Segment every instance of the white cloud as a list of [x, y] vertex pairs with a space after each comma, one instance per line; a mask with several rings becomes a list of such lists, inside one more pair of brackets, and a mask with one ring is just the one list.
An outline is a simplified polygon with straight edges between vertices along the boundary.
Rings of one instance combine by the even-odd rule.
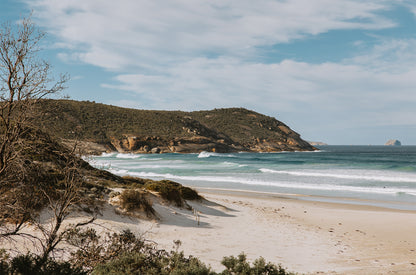
[[84, 62], [112, 70], [137, 69], [155, 69], [159, 66], [185, 61], [190, 57], [216, 55], [237, 56], [241, 58], [254, 54], [256, 47], [291, 41], [310, 35], [314, 35], [336, 29], [381, 29], [395, 26], [393, 22], [376, 13], [388, 8], [382, 1], [334, 0], [300, 0], [284, 1], [262, 0], [219, 0], [213, 1], [203, 0], [195, 1], [173, 0], [144, 0], [138, 1], [124, 0], [114, 1], [92, 0], [33, 0], [27, 2], [34, 10], [34, 14], [47, 29], [54, 34], [70, 49], [74, 49], [78, 58]]
[[372, 70], [376, 70], [393, 73], [396, 72], [403, 72], [413, 69], [416, 62], [416, 39], [386, 39], [376, 46], [369, 52], [367, 52], [363, 55], [356, 56], [346, 62], [352, 62], [361, 66]]
[[416, 3], [412, 0], [399, 0], [399, 3], [404, 6], [407, 7], [416, 17]]

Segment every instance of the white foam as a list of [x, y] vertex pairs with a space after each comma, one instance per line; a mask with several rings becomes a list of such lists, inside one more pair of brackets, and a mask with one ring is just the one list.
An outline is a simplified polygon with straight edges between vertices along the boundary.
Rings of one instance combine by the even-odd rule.
[[84, 159], [84, 160], [89, 162], [89, 164], [97, 168], [102, 169], [108, 169], [110, 168], [112, 164], [111, 162], [106, 160], [92, 159]]
[[112, 157], [116, 155], [117, 153], [114, 152], [108, 153], [103, 152], [99, 157]]
[[123, 169], [110, 168], [106, 170], [114, 174], [122, 176], [130, 174], [130, 172], [128, 170], [124, 169]]
[[142, 157], [142, 155], [129, 153], [128, 154], [122, 153], [120, 153], [116, 155], [116, 158], [125, 159], [136, 159]]
[[198, 154], [198, 158], [207, 158], [215, 156], [216, 157], [233, 157], [233, 158], [237, 156], [230, 154], [219, 153], [211, 152], [202, 151], [204, 152], [202, 152]]
[[146, 172], [129, 172], [126, 170], [120, 170], [118, 171], [112, 171], [113, 173], [125, 175], [127, 174], [131, 176], [141, 177], [160, 178], [175, 180], [201, 181], [210, 182], [218, 182], [237, 183], [249, 185], [254, 185], [271, 186], [283, 188], [315, 190], [333, 191], [352, 192], [361, 193], [384, 194], [394, 195], [401, 194], [407, 194], [416, 196], [416, 190], [408, 188], [394, 188], [390, 187], [386, 188], [378, 187], [364, 187], [343, 185], [321, 184], [311, 184], [299, 182], [262, 181], [255, 179], [240, 178], [234, 177], [196, 176], [180, 176], [167, 173], [167, 174], [152, 173]]
[[228, 162], [226, 161], [221, 163], [225, 166], [239, 166], [239, 164], [238, 163], [230, 162]]
[[[387, 175], [379, 175], [382, 173], [379, 171], [357, 170], [344, 170], [340, 171], [334, 170], [328, 170], [332, 172], [326, 173], [321, 172], [303, 171], [292, 171], [282, 170], [280, 171], [271, 169], [263, 168], [258, 169], [264, 173], [284, 174], [296, 176], [317, 177], [326, 177], [344, 179], [363, 180], [370, 181], [393, 182], [416, 182], [416, 176], [404, 174], [405, 173], [395, 173], [391, 172]], [[339, 173], [333, 173], [337, 171]]]
[[204, 151], [200, 153], [199, 152], [198, 158], [207, 158], [213, 156], [215, 156], [215, 153], [213, 153]]

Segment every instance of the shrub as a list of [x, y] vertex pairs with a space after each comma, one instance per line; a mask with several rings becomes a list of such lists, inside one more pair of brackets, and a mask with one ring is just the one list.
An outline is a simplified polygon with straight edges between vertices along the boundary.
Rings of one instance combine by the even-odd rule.
[[246, 256], [243, 252], [237, 257], [232, 256], [228, 257], [224, 257], [223, 261], [221, 263], [227, 268], [220, 274], [225, 275], [239, 274], [243, 275], [247, 274], [248, 275], [295, 275], [286, 271], [280, 265], [276, 265], [272, 263], [266, 263], [263, 257], [259, 257], [261, 258], [255, 260], [252, 267], [247, 260]]
[[204, 275], [215, 274], [200, 261], [192, 256], [186, 257], [183, 254], [176, 251], [172, 252], [157, 249], [154, 244], [135, 236], [131, 231], [127, 230], [120, 233], [116, 233], [99, 236], [94, 229], [83, 230], [79, 229], [75, 229], [67, 235], [67, 242], [71, 245], [79, 249], [71, 254], [72, 256], [70, 260], [73, 267], [82, 268], [93, 274], [176, 274], [189, 274]]
[[96, 266], [92, 273], [97, 275], [106, 274], [143, 274], [166, 275], [179, 275], [186, 274], [205, 275], [216, 274], [212, 271], [196, 258], [192, 257], [186, 257], [181, 253], [174, 252], [168, 253], [164, 251], [153, 251], [156, 253], [143, 253], [139, 252], [133, 253], [125, 253], [111, 261]]
[[[127, 253], [123, 253], [121, 256], [106, 263], [100, 264], [95, 267], [92, 274], [127, 274], [158, 274], [157, 269], [157, 263], [153, 261], [149, 261], [144, 253], [133, 253], [135, 254]], [[143, 271], [146, 270], [146, 273]]]
[[[207, 275], [212, 275], [217, 274], [198, 259], [192, 256], [185, 257], [183, 252], [174, 252], [158, 251], [154, 250], [153, 253], [145, 253], [141, 252], [131, 253], [124, 253], [110, 261], [97, 265], [94, 269], [92, 273], [97, 275], [106, 274], [141, 274], [180, 275], [184, 274]], [[227, 268], [219, 275], [295, 275], [292, 273], [286, 272], [281, 266], [270, 263], [266, 263], [263, 258], [256, 259], [251, 267], [244, 254], [241, 254], [237, 257], [232, 256], [223, 258], [222, 264]]]
[[181, 195], [183, 199], [188, 200], [197, 200], [201, 199], [201, 196], [193, 189], [188, 187], [182, 186], [181, 186], [179, 190]]
[[128, 190], [124, 190], [120, 195], [120, 204], [122, 208], [128, 211], [143, 210], [146, 214], [147, 217], [154, 217], [156, 213], [152, 206], [152, 204], [146, 199], [145, 194], [141, 191], [129, 189]]
[[186, 257], [184, 256], [183, 252], [172, 252], [164, 259], [165, 267], [165, 274], [178, 275], [186, 274], [203, 275], [210, 275], [215, 273], [210, 270], [210, 267], [208, 267], [198, 259], [192, 256]]
[[163, 181], [149, 183], [144, 186], [146, 189], [157, 192], [161, 195], [161, 197], [171, 202], [175, 203], [176, 206], [181, 207], [182, 207], [184, 203], [179, 188], [180, 190], [180, 184], [171, 181], [165, 180], [161, 180]]
[[144, 179], [136, 177], [128, 176], [123, 176], [122, 178], [125, 183], [133, 187], [139, 188], [140, 187], [141, 187], [149, 181], [148, 179]]
[[183, 186], [179, 183], [168, 180], [163, 180], [159, 181], [156, 181], [145, 184], [144, 188], [153, 191], [158, 192], [161, 196], [163, 198], [176, 204], [176, 206], [181, 207], [185, 204], [183, 200], [196, 200], [201, 198], [196, 191], [188, 187]]
[[152, 246], [144, 242], [141, 238], [137, 238], [132, 232], [128, 230], [118, 233], [99, 235], [93, 228], [85, 229], [76, 228], [66, 233], [66, 242], [78, 250], [71, 252], [70, 263], [75, 267], [83, 268], [84, 270], [91, 271], [98, 265], [104, 264], [120, 257], [124, 253], [132, 254], [140, 252], [149, 253], [146, 251], [152, 251]]
[[0, 274], [6, 274], [39, 275], [53, 275], [57, 274], [64, 275], [86, 275], [87, 273], [80, 268], [73, 267], [70, 263], [66, 262], [56, 261], [50, 258], [48, 258], [44, 263], [39, 256], [31, 254], [25, 255], [19, 255], [13, 258], [8, 261], [4, 260], [1, 261], [0, 270]]

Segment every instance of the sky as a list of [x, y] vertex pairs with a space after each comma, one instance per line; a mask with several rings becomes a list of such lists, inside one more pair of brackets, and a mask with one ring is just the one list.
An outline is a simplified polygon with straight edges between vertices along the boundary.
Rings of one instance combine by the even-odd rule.
[[242, 107], [277, 118], [299, 133], [305, 140], [348, 145], [382, 145], [389, 139], [398, 139], [405, 145], [416, 145], [416, 0], [152, 0], [0, 0], [0, 17], [2, 22], [16, 22], [32, 13], [32, 19], [47, 35], [42, 44], [42, 58], [49, 60], [55, 73], [67, 73], [72, 77], [64, 94], [75, 100], [85, 100], [138, 109], [179, 110], [189, 111], [231, 107]]

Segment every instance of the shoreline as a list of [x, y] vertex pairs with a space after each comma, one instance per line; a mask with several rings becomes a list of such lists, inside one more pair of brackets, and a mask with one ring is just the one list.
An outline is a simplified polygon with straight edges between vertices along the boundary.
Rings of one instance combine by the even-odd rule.
[[215, 188], [206, 187], [190, 186], [199, 192], [204, 193], [218, 194], [222, 193], [223, 194], [247, 196], [249, 195], [256, 196], [260, 196], [273, 198], [292, 199], [308, 202], [326, 203], [336, 205], [355, 206], [359, 207], [361, 206], [369, 208], [379, 209], [389, 211], [387, 210], [395, 211], [416, 213], [416, 203], [412, 204], [398, 201], [388, 201], [363, 199], [344, 197], [324, 196], [289, 193], [270, 192], [264, 191], [258, 191], [239, 189]]

